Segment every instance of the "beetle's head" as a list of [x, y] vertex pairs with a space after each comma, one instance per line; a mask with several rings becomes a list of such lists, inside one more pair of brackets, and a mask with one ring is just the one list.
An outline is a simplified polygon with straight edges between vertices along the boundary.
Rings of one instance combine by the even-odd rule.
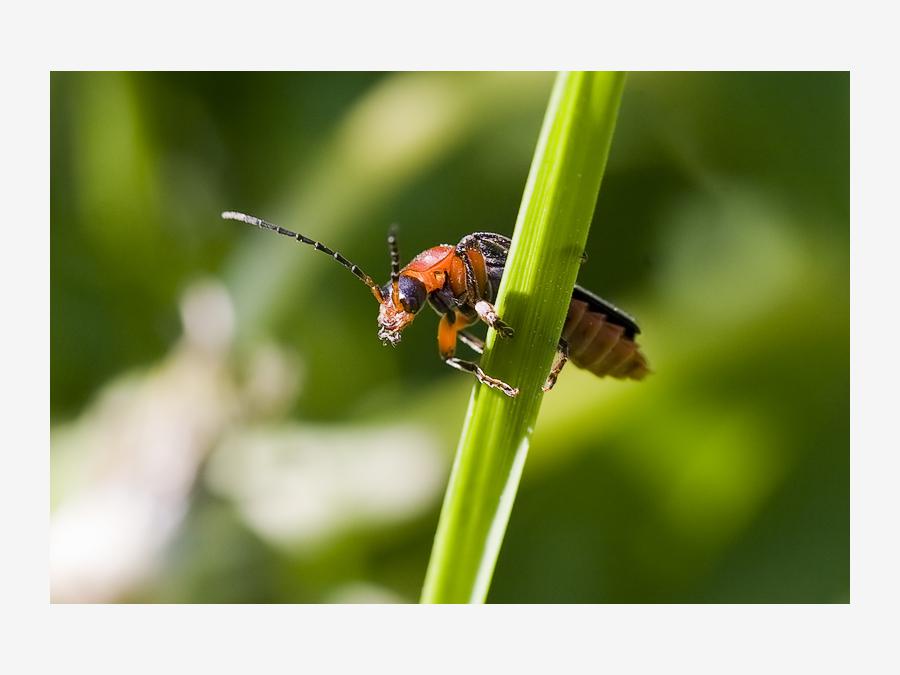
[[402, 337], [401, 332], [415, 317], [417, 312], [424, 306], [427, 295], [425, 287], [419, 280], [402, 274], [394, 285], [391, 281], [381, 288], [381, 300], [378, 321], [379, 327], [378, 336], [384, 345], [395, 346]]

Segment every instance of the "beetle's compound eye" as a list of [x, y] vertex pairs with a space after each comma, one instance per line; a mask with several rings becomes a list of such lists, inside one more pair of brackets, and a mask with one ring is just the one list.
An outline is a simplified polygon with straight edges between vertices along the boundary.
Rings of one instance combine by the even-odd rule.
[[416, 279], [408, 276], [400, 276], [398, 285], [399, 287], [399, 298], [404, 310], [413, 314], [419, 311], [423, 304], [427, 295], [424, 285]]

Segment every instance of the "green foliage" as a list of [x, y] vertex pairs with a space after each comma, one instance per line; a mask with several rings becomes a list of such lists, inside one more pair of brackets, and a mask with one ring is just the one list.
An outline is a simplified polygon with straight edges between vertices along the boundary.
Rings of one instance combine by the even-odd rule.
[[621, 73], [562, 73], [557, 79], [534, 157], [497, 302], [498, 313], [518, 331], [515, 339], [498, 343], [496, 332], [490, 332], [482, 364], [485, 371], [521, 389], [513, 399], [481, 386], [475, 387], [452, 471], [423, 593], [424, 602], [484, 602], [516, 492], [542, 397], [541, 388], [549, 372], [581, 260], [611, 142], [624, 79]]

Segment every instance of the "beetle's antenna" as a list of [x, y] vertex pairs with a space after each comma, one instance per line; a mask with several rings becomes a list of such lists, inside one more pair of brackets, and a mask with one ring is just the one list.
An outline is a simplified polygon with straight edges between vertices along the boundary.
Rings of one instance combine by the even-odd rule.
[[391, 261], [391, 295], [394, 306], [400, 308], [399, 293], [400, 255], [397, 240], [397, 232], [398, 226], [394, 224], [389, 228], [388, 243]]
[[269, 230], [296, 240], [301, 243], [309, 245], [317, 250], [327, 254], [352, 273], [370, 288], [379, 303], [383, 302], [383, 296], [380, 289], [371, 277], [355, 264], [351, 262], [338, 252], [331, 249], [320, 242], [311, 239], [303, 235], [270, 223], [257, 217], [234, 211], [226, 211], [221, 214], [222, 219], [234, 220]]

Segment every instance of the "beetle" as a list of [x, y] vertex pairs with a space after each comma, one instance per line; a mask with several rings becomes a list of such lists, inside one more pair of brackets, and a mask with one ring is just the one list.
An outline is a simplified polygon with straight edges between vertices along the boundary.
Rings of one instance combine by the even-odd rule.
[[[439, 314], [438, 345], [441, 359], [453, 368], [473, 374], [480, 382], [511, 397], [517, 396], [519, 389], [485, 373], [476, 363], [456, 358], [457, 338], [479, 354], [483, 353], [484, 342], [464, 329], [480, 320], [504, 338], [513, 338], [514, 330], [499, 317], [493, 303], [499, 288], [511, 242], [505, 235], [487, 232], [477, 232], [465, 236], [456, 245], [442, 244], [421, 252], [401, 270], [395, 226], [391, 228], [388, 238], [391, 267], [390, 280], [381, 287], [358, 266], [320, 242], [251, 215], [225, 210], [221, 218], [239, 221], [292, 238], [330, 256], [368, 286], [379, 304], [378, 336], [384, 344], [394, 346], [400, 341], [403, 331], [427, 303]], [[641, 380], [650, 372], [645, 358], [635, 340], [640, 331], [635, 319], [611, 303], [577, 285], [574, 289], [554, 362], [543, 390], [551, 390], [567, 360], [597, 375], [625, 379]]]

